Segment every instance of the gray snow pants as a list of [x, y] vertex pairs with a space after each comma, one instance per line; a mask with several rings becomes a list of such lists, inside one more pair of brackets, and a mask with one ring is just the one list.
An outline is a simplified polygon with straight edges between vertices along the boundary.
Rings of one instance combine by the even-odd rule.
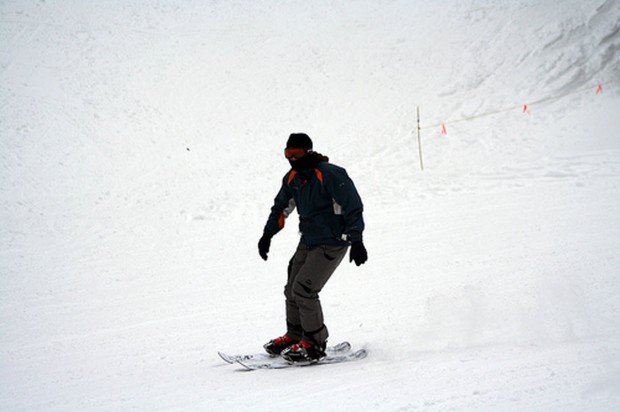
[[286, 301], [287, 334], [295, 339], [307, 338], [322, 346], [325, 345], [328, 335], [318, 294], [323, 288], [346, 254], [348, 246], [317, 246], [310, 248], [301, 242], [288, 265], [288, 280], [284, 290]]

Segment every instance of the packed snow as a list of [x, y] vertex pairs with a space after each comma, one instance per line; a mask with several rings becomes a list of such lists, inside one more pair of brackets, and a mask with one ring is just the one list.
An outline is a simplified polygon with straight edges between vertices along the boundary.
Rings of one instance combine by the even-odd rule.
[[[0, 6], [0, 410], [279, 410], [298, 407], [320, 410], [618, 410], [620, 406], [620, 4], [617, 0], [393, 1], [90, 1], [2, 0]], [[332, 344], [345, 340], [369, 353], [366, 359], [342, 364], [248, 372], [224, 363], [216, 353], [259, 353], [264, 342], [285, 332], [283, 290], [288, 262], [299, 239], [296, 216], [273, 241], [269, 261], [261, 261], [256, 246], [283, 175], [289, 170], [282, 150], [290, 132], [306, 132], [314, 139], [315, 149], [349, 171], [365, 203], [367, 263], [359, 268], [345, 260], [320, 295]], [[416, 109], [421, 113], [422, 172], [418, 156]]]

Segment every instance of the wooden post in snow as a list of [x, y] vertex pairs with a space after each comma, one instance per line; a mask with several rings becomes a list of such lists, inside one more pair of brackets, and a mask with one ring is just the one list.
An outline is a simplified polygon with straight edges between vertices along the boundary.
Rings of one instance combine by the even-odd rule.
[[420, 109], [418, 105], [417, 107], [417, 137], [418, 141], [419, 155], [421, 170], [423, 171], [423, 161], [422, 154], [421, 139], [420, 132], [421, 134], [420, 121]]

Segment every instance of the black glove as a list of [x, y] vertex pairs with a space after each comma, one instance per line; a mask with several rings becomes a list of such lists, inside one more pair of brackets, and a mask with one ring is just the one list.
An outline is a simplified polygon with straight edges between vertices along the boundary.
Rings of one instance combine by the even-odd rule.
[[359, 266], [367, 261], [368, 257], [366, 249], [361, 240], [356, 242], [352, 243], [350, 251], [350, 262], [354, 261], [357, 266]]
[[269, 251], [270, 248], [271, 238], [268, 234], [264, 234], [260, 239], [258, 243], [259, 255], [260, 255], [262, 259], [266, 261], [268, 257], [267, 255]]

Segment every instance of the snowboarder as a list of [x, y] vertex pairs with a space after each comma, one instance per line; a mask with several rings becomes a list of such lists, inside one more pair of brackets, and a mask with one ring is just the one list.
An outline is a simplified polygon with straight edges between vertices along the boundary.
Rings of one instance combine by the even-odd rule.
[[362, 241], [364, 226], [362, 201], [346, 170], [330, 163], [328, 158], [314, 151], [312, 141], [306, 133], [294, 133], [289, 136], [284, 153], [292, 168], [283, 178], [281, 188], [276, 197], [258, 246], [260, 256], [267, 261], [272, 237], [284, 227], [285, 219], [297, 208], [300, 219], [299, 227], [301, 238], [296, 250], [288, 265], [288, 278], [284, 291], [285, 296], [287, 333], [263, 345], [269, 354], [282, 356], [289, 361], [317, 361], [325, 356], [326, 343], [328, 336], [318, 295], [344, 257], [350, 245], [350, 260], [358, 266], [367, 261], [367, 252]]

